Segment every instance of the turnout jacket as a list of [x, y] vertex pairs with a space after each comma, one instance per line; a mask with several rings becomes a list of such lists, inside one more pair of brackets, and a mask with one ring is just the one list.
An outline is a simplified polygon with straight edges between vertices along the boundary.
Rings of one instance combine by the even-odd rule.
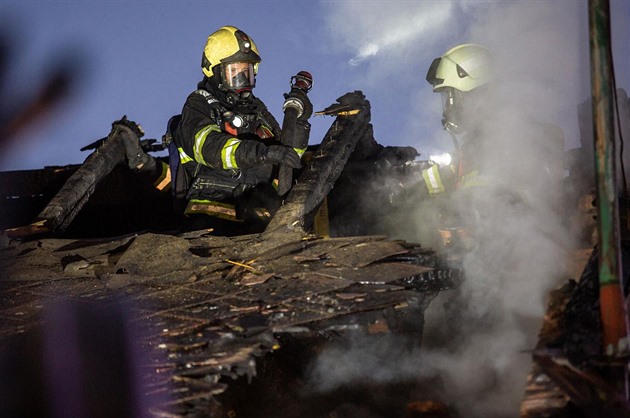
[[180, 115], [173, 117], [169, 123], [167, 134], [170, 138], [169, 153], [172, 192], [177, 206], [186, 201], [185, 215], [200, 213], [232, 220], [243, 218], [240, 202], [248, 190], [268, 190], [271, 186], [274, 166], [262, 161], [266, 145], [279, 144], [280, 126], [261, 100], [252, 95], [252, 101], [244, 105], [231, 105], [222, 91], [215, 87], [208, 78], [204, 79], [187, 98]]
[[[519, 132], [494, 133], [488, 137], [483, 130], [477, 130], [464, 136], [462, 145], [456, 152], [456, 163], [445, 167], [434, 165], [422, 171], [423, 180], [430, 195], [439, 195], [463, 189], [501, 185], [516, 191], [525, 190], [532, 186], [536, 188], [545, 182], [558, 183], [562, 177], [564, 150], [564, 140], [562, 131], [557, 126], [527, 118]], [[487, 137], [493, 138], [490, 142]]]
[[259, 165], [264, 146], [263, 141], [269, 144], [278, 142], [274, 139], [279, 136], [280, 126], [261, 100], [255, 97], [250, 104], [238, 107], [230, 106], [225, 99], [225, 94], [212, 86], [205, 78], [198, 86], [198, 89], [191, 93], [184, 104], [179, 125], [175, 131], [174, 140], [177, 146], [180, 160], [187, 172], [194, 177], [196, 173], [209, 169], [229, 171], [231, 175], [238, 176], [238, 171]]
[[207, 78], [198, 84], [198, 89], [189, 95], [183, 107], [179, 121], [173, 132], [173, 138], [180, 167], [182, 167], [177, 174], [179, 178], [174, 191], [176, 197], [184, 197], [180, 189], [184, 183], [186, 200], [205, 199], [213, 201], [229, 201], [235, 189], [240, 185], [253, 187], [259, 184], [270, 183], [272, 175], [273, 165], [262, 163], [262, 156], [266, 145], [277, 144], [280, 131], [280, 126], [261, 100], [253, 95], [251, 103], [235, 106], [228, 103], [224, 92], [216, 89]]

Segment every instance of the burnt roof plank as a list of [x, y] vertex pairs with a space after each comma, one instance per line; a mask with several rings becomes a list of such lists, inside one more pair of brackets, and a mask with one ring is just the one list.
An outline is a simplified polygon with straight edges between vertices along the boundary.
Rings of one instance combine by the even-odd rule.
[[356, 283], [365, 284], [385, 284], [395, 282], [410, 277], [421, 275], [435, 269], [432, 268], [413, 264], [394, 262], [372, 264], [362, 268], [343, 266], [330, 266], [319, 269], [313, 273], [327, 277], [336, 278], [342, 278]]
[[[391, 255], [406, 254], [413, 245], [405, 247], [380, 237], [363, 237], [295, 240], [278, 249], [267, 249], [259, 259], [254, 252], [245, 252], [257, 238], [252, 236], [226, 240], [199, 235], [188, 237], [153, 234], [141, 234], [119, 253], [116, 264], [102, 265], [104, 273], [82, 278], [73, 276], [71, 271], [64, 271], [60, 258], [73, 253], [93, 261], [107, 256], [107, 251], [121, 247], [120, 243], [87, 245], [48, 241], [41, 245], [18, 245], [9, 260], [19, 267], [26, 263], [48, 273], [35, 280], [5, 282], [3, 297], [12, 301], [0, 309], [0, 317], [20, 318], [4, 322], [0, 330], [0, 341], [41, 324], [42, 301], [62, 295], [105, 305], [127, 304], [134, 325], [143, 330], [140, 343], [149, 356], [144, 367], [170, 377], [170, 382], [156, 381], [154, 390], [166, 390], [171, 396], [170, 405], [184, 406], [188, 399], [201, 399], [226, 390], [224, 385], [194, 385], [198, 381], [216, 382], [222, 376], [250, 375], [255, 372], [255, 358], [277, 349], [273, 333], [305, 333], [368, 326], [375, 317], [382, 318], [384, 309], [403, 309], [408, 298], [421, 298], [418, 291], [406, 289], [399, 279], [421, 275], [433, 269], [422, 265], [387, 260]], [[30, 251], [18, 256], [25, 246]], [[197, 255], [189, 249], [193, 247], [199, 250]]]
[[406, 254], [410, 252], [395, 242], [387, 241], [369, 242], [365, 242], [344, 246], [334, 251], [329, 252], [328, 255], [333, 262], [345, 266], [364, 267], [374, 262], [396, 255]]

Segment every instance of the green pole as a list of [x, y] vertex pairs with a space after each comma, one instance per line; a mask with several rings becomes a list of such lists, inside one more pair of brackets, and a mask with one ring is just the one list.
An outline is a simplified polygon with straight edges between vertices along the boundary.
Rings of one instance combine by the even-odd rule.
[[612, 55], [610, 47], [610, 12], [608, 0], [589, 0], [589, 26], [591, 61], [591, 73], [596, 180], [598, 213], [600, 306], [603, 334], [603, 353], [608, 356], [620, 356], [628, 353], [628, 323], [621, 280], [622, 274], [622, 267], [620, 249], [620, 231], [619, 210], [614, 133], [614, 89], [612, 63]]

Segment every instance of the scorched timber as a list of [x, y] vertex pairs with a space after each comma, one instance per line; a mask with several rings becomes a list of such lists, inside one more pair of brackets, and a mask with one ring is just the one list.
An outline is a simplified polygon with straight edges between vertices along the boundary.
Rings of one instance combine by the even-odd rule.
[[[402, 241], [392, 241], [381, 235], [325, 238], [310, 235], [314, 215], [337, 181], [353, 151], [370, 155], [376, 146], [370, 123], [370, 106], [360, 91], [342, 96], [361, 111], [350, 116], [338, 116], [264, 232], [238, 236], [215, 236], [211, 230], [167, 232], [163, 230], [97, 238], [66, 238], [35, 236], [25, 242], [6, 240], [0, 253], [1, 286], [0, 313], [0, 348], [17, 345], [17, 353], [30, 353], [25, 366], [41, 364], [43, 356], [40, 350], [24, 351], [22, 336], [31, 335], [30, 347], [76, 343], [88, 364], [103, 355], [108, 359], [132, 346], [141, 347], [125, 376], [141, 376], [147, 400], [143, 403], [153, 415], [163, 417], [224, 416], [216, 396], [227, 393], [233, 378], [256, 376], [259, 360], [284, 349], [282, 337], [300, 339], [323, 335], [343, 335], [347, 332], [374, 333], [402, 333], [415, 339], [416, 345], [421, 340], [424, 309], [439, 291], [453, 286], [451, 271], [433, 251]], [[37, 387], [37, 372], [45, 385], [45, 373], [36, 370], [30, 378], [29, 386]], [[91, 217], [92, 222], [104, 223], [114, 216], [108, 212], [106, 217]], [[28, 395], [15, 384], [15, 400]], [[87, 392], [98, 381], [91, 381], [84, 386]], [[76, 203], [77, 213], [85, 200]], [[75, 221], [90, 221], [79, 216]], [[124, 387], [114, 382], [109, 387]], [[65, 189], [75, 183], [67, 181]]]
[[311, 227], [314, 213], [319, 207], [332, 188], [343, 170], [355, 147], [361, 141], [372, 139], [372, 131], [370, 123], [370, 105], [361, 92], [355, 91], [342, 97], [349, 98], [362, 110], [357, 114], [347, 117], [339, 116], [325, 135], [324, 139], [315, 151], [312, 160], [307, 163], [306, 167], [292, 188], [283, 205], [277, 212], [267, 227], [265, 233], [265, 238], [269, 241], [302, 235]]
[[[0, 343], [10, 343], [18, 335], [36, 334], [45, 316], [49, 318], [48, 309], [60, 303], [77, 303], [113, 312], [123, 305], [126, 318], [139, 332], [132, 343], [141, 345], [143, 355], [136, 366], [143, 370], [152, 394], [161, 393], [168, 398], [150, 407], [155, 416], [185, 416], [190, 410], [219, 408], [214, 397], [229, 388], [230, 377], [256, 375], [256, 359], [283, 348], [277, 336], [376, 329], [397, 331], [402, 313], [411, 306], [421, 308], [415, 323], [422, 324], [421, 312], [439, 289], [451, 286], [446, 280], [437, 281], [435, 271], [443, 268], [432, 252], [415, 245], [373, 236], [324, 239], [308, 237], [259, 253], [251, 251], [258, 236], [216, 237], [205, 231], [196, 231], [176, 236], [150, 233], [98, 240], [44, 239], [13, 245], [3, 251], [0, 261], [3, 271]], [[96, 335], [108, 326], [109, 320], [88, 324]], [[424, 289], [406, 284], [414, 278], [425, 285]]]

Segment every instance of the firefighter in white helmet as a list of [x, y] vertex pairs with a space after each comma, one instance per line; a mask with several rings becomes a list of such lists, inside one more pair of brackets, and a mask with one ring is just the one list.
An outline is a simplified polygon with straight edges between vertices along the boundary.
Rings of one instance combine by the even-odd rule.
[[474, 90], [481, 88], [491, 80], [490, 72], [492, 55], [489, 49], [483, 46], [475, 44], [463, 44], [450, 49], [443, 55], [433, 61], [428, 71], [426, 79], [433, 87], [433, 91], [441, 95], [443, 108], [442, 121], [443, 128], [452, 136], [455, 147], [453, 151], [455, 157], [449, 165], [440, 167], [437, 163], [422, 173], [430, 194], [434, 195], [443, 193], [448, 190], [461, 187], [466, 175], [471, 176], [472, 170], [467, 170], [464, 150], [455, 136], [467, 132], [475, 122], [476, 112], [481, 104]]
[[[482, 45], [467, 43], [452, 47], [431, 63], [425, 79], [431, 84], [433, 91], [441, 95], [443, 108], [442, 125], [451, 137], [454, 145], [452, 162], [447, 165], [435, 164], [422, 171], [422, 175], [426, 189], [430, 196], [451, 195], [450, 205], [458, 208], [443, 213], [440, 228], [444, 244], [448, 246], [454, 243], [465, 244], [469, 234], [464, 218], [470, 219], [474, 210], [470, 203], [475, 198], [483, 198], [484, 194], [495, 193], [511, 194], [513, 199], [522, 199], [529, 183], [540, 183], [543, 176], [551, 182], [558, 182], [562, 174], [562, 162], [563, 142], [562, 132], [555, 126], [538, 122], [519, 110], [520, 106], [509, 107], [506, 102], [518, 100], [500, 91], [496, 64], [491, 50]], [[536, 159], [529, 159], [530, 154], [541, 155]], [[459, 200], [454, 205], [453, 196]]]

